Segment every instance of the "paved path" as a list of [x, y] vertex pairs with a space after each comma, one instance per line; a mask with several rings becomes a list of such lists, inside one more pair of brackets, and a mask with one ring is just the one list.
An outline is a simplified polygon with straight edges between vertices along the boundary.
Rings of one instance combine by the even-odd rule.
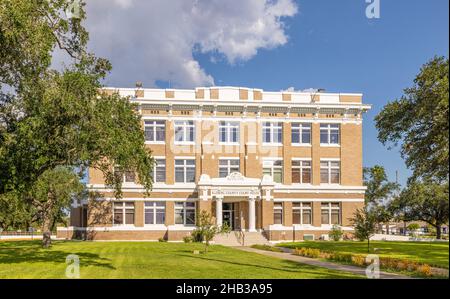
[[[339, 264], [326, 261], [294, 255], [289, 252], [277, 252], [261, 250], [249, 247], [234, 247], [234, 248], [249, 252], [252, 252], [269, 256], [278, 258], [297, 262], [309, 265], [327, 268], [333, 270], [343, 271], [365, 276], [365, 268], [348, 265]], [[413, 277], [397, 274], [380, 271], [380, 279], [410, 279]]]

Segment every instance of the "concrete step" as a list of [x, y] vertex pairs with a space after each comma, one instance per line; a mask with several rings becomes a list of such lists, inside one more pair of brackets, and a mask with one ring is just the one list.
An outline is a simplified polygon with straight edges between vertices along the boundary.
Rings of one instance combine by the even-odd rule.
[[250, 246], [256, 244], [269, 244], [269, 241], [265, 237], [262, 232], [249, 232], [233, 231], [227, 234], [217, 235], [213, 240], [215, 244], [227, 246]]

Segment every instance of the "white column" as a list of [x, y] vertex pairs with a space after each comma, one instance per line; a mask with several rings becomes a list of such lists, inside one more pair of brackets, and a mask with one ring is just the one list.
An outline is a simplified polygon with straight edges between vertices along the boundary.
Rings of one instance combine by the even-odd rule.
[[256, 217], [255, 206], [255, 198], [253, 197], [249, 197], [248, 201], [249, 203], [249, 218], [248, 216], [249, 222], [249, 231], [252, 232], [256, 231], [255, 226], [256, 228], [255, 221], [256, 223], [255, 215]]
[[222, 198], [216, 198], [216, 223], [218, 226], [222, 226], [223, 217], [222, 214]]

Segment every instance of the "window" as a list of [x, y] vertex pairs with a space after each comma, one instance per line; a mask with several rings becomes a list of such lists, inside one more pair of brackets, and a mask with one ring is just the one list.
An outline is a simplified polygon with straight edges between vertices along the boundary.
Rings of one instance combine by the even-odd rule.
[[165, 121], [146, 120], [144, 123], [145, 140], [151, 142], [164, 142], [165, 140]]
[[266, 175], [270, 175], [276, 183], [281, 183], [283, 178], [283, 171], [282, 160], [265, 160], [267, 161], [263, 161], [263, 174]]
[[124, 171], [119, 167], [118, 166], [114, 168], [114, 174], [121, 179], [122, 183], [134, 183], [135, 181], [135, 173], [134, 171], [126, 170]]
[[293, 144], [310, 144], [311, 142], [311, 124], [301, 123], [292, 123], [291, 129], [292, 143]]
[[153, 182], [158, 183], [164, 183], [166, 180], [166, 160], [164, 159], [155, 159], [155, 163], [152, 174]]
[[283, 218], [283, 205], [281, 202], [277, 202], [275, 203], [274, 204], [274, 224], [282, 224]]
[[175, 161], [175, 182], [180, 183], [186, 183], [195, 182], [195, 159], [178, 159], [176, 160]]
[[175, 142], [194, 142], [194, 125], [193, 121], [175, 121]]
[[293, 205], [293, 224], [312, 224], [312, 203], [308, 202], [309, 203], [303, 202], [294, 202]]
[[195, 225], [195, 202], [175, 202], [175, 224], [188, 225]]
[[324, 145], [339, 144], [340, 127], [339, 124], [320, 124], [320, 141], [321, 145]]
[[154, 201], [156, 202], [145, 202], [144, 209], [145, 217], [145, 224], [164, 224], [165, 222], [165, 202], [158, 202]]
[[322, 161], [321, 160], [320, 165], [321, 183], [326, 184], [339, 184], [340, 182], [340, 162], [338, 161]]
[[310, 184], [311, 182], [311, 161], [293, 160], [292, 163], [292, 183], [303, 184]]
[[220, 121], [219, 128], [220, 142], [227, 143], [238, 143], [239, 141], [239, 122]]
[[134, 203], [132, 202], [113, 202], [113, 225], [134, 225]]
[[230, 173], [235, 172], [239, 172], [240, 168], [240, 160], [238, 159], [220, 159], [219, 162], [219, 177], [224, 178], [222, 177], [227, 177]]
[[332, 225], [336, 224], [340, 224], [340, 207], [339, 203], [322, 203], [321, 206], [321, 220], [322, 224]]
[[282, 143], [282, 123], [276, 122], [264, 122], [263, 125], [263, 143], [273, 143], [275, 144]]

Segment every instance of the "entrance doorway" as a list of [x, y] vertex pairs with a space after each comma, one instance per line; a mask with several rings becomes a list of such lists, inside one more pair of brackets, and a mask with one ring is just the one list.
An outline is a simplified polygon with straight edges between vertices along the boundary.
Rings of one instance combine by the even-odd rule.
[[234, 203], [223, 203], [222, 216], [222, 222], [223, 224], [227, 224], [230, 228], [232, 230], [236, 229], [235, 228], [234, 222], [235, 214], [235, 207]]

